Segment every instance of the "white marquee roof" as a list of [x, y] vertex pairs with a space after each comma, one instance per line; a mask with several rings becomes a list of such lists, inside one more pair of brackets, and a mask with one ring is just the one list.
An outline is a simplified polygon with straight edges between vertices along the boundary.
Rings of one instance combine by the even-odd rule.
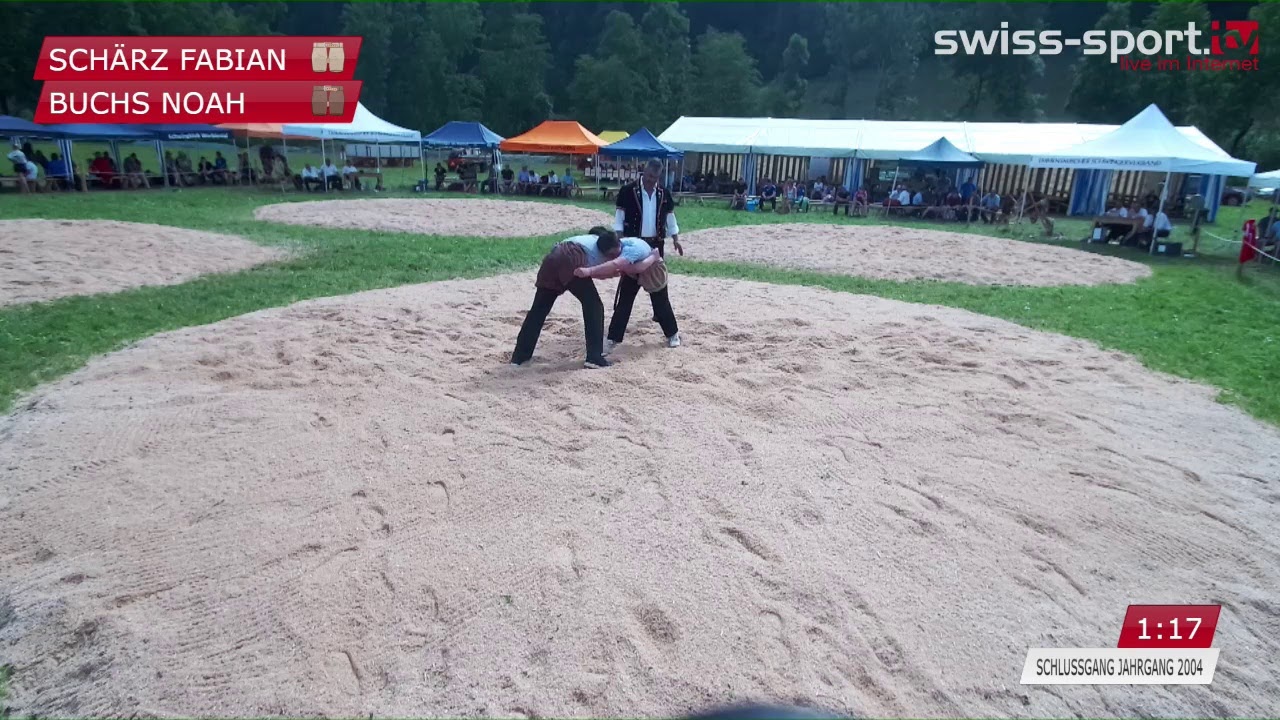
[[1034, 167], [1131, 170], [1196, 173], [1216, 175], [1251, 176], [1256, 167], [1254, 163], [1235, 159], [1211, 142], [1207, 147], [1180, 132], [1153, 103], [1124, 124], [1108, 133], [1073, 146], [1035, 157], [1030, 164]]
[[1272, 171], [1253, 175], [1249, 183], [1251, 187], [1261, 188], [1272, 187], [1270, 188], [1280, 187], [1280, 170]]
[[[935, 121], [821, 120], [806, 119], [681, 117], [658, 137], [662, 142], [685, 151], [721, 153], [745, 153], [821, 157], [859, 157], [880, 160], [892, 160], [919, 150], [944, 137], [960, 149], [991, 163], [1029, 164], [1032, 159], [1048, 151], [1063, 150], [1100, 137], [1115, 130], [1120, 126], [1086, 124]], [[1195, 127], [1181, 127], [1176, 130], [1194, 145], [1228, 159], [1228, 155]]]
[[315, 123], [287, 124], [283, 126], [284, 135], [324, 139], [356, 141], [372, 143], [421, 142], [421, 132], [397, 126], [380, 118], [365, 108], [362, 103], [358, 103], [351, 123]]

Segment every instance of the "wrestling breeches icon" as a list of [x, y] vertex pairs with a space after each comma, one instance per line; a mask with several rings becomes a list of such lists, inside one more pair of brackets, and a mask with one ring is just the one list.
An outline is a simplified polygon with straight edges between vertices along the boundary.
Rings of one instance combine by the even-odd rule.
[[323, 116], [327, 115], [342, 116], [345, 105], [345, 95], [344, 88], [340, 86], [314, 86], [312, 100], [312, 111], [314, 116]]
[[342, 42], [318, 42], [313, 44], [312, 63], [313, 71], [319, 73], [327, 71], [331, 73], [342, 73], [345, 63], [345, 50]]

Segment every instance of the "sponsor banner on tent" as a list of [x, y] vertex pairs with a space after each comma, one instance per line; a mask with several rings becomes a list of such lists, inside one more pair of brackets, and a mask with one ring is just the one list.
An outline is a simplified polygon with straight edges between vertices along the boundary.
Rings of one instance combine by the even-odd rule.
[[1033, 158], [1031, 163], [1032, 167], [1051, 167], [1129, 170], [1146, 171], [1163, 171], [1168, 169], [1169, 162], [1160, 159], [1146, 158], [1113, 158], [1047, 156]]
[[346, 80], [321, 83], [309, 81], [228, 83], [224, 81], [101, 82], [91, 81], [51, 81], [44, 84], [35, 119], [37, 123], [175, 124], [264, 123], [350, 123], [355, 115], [362, 82]]

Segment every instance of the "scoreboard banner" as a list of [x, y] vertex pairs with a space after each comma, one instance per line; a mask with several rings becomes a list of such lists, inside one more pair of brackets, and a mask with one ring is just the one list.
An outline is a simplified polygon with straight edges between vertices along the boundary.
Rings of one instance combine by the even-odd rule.
[[44, 124], [104, 123], [108, 124], [351, 123], [362, 84], [353, 79], [363, 38], [352, 36], [312, 37], [256, 36], [150, 37], [49, 37], [43, 43], [33, 79], [44, 81], [35, 121]]
[[1129, 605], [1116, 648], [1033, 648], [1028, 651], [1021, 678], [1021, 684], [1210, 684], [1213, 680], [1220, 649], [1211, 647], [1222, 607], [1218, 605]]

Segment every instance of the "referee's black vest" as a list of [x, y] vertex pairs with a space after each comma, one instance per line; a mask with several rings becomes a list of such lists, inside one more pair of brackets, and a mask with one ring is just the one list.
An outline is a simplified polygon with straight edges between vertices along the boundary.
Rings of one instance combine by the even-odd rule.
[[[643, 209], [642, 188], [639, 182], [632, 182], [622, 187], [617, 195], [616, 208], [624, 210], [623, 237], [640, 237], [643, 223]], [[666, 216], [674, 211], [674, 201], [669, 190], [659, 184], [656, 189], [657, 212], [655, 219], [656, 236], [660, 241], [666, 238]]]

